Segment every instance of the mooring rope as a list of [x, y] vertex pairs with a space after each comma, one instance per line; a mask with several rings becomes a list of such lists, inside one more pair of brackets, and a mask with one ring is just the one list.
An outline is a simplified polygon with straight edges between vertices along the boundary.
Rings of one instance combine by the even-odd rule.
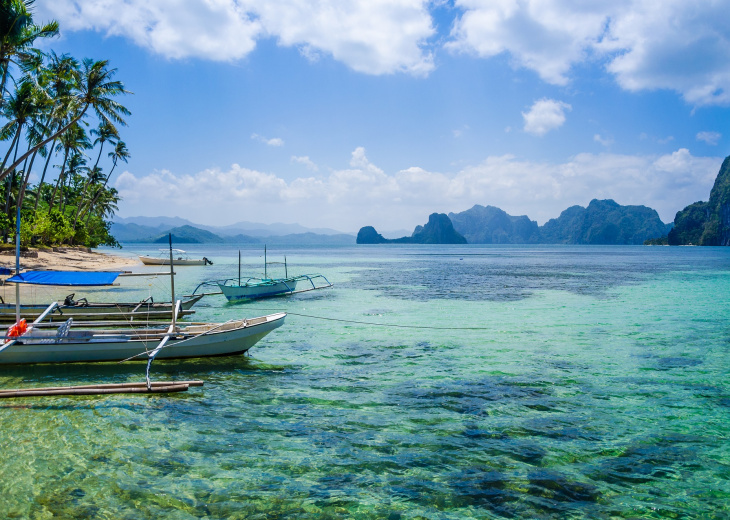
[[444, 327], [434, 326], [408, 325], [381, 323], [354, 320], [350, 320], [335, 318], [283, 311], [279, 309], [267, 308], [257, 308], [256, 311], [279, 312], [284, 312], [289, 315], [329, 321], [374, 326], [394, 328], [420, 329], [435, 330], [493, 330], [493, 328], [485, 327]]

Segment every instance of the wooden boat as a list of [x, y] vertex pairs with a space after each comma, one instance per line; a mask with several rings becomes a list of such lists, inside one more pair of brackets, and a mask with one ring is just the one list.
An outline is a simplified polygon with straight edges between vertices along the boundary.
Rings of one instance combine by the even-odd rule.
[[[333, 285], [321, 274], [302, 275], [289, 277], [286, 256], [283, 263], [285, 274], [285, 278], [268, 278], [267, 265], [282, 264], [281, 262], [266, 262], [266, 247], [264, 253], [264, 278], [251, 277], [241, 280], [241, 256], [239, 250], [239, 274], [238, 279], [230, 279], [215, 281], [207, 281], [198, 285], [191, 295], [195, 295], [198, 289], [204, 286], [217, 286], [222, 294], [230, 301], [243, 301], [291, 294], [329, 287]], [[302, 282], [306, 282], [306, 288], [297, 290], [297, 285]]]
[[[52, 315], [48, 317], [49, 321], [65, 320], [71, 317], [78, 321], [111, 320], [146, 321], [171, 320], [174, 308], [171, 302], [155, 302], [150, 298], [134, 303], [112, 303], [88, 302], [85, 297], [78, 300], [73, 299], [75, 295], [71, 294], [61, 301]], [[47, 304], [20, 304], [20, 317], [32, 321], [47, 308]], [[16, 322], [16, 305], [4, 302], [0, 296], [0, 322]], [[182, 300], [179, 317], [188, 316], [196, 312], [190, 308], [201, 299], [204, 295], [196, 295]]]
[[[182, 305], [181, 301], [177, 300], [170, 325], [166, 328], [154, 327], [139, 328], [129, 327], [107, 330], [73, 330], [73, 317], [57, 327], [43, 322], [58, 308], [58, 302], [53, 302], [28, 326], [25, 319], [19, 319], [3, 333], [0, 345], [0, 364], [19, 364], [118, 361], [137, 359], [147, 359], [147, 389], [151, 391], [152, 385], [149, 375], [151, 362], [157, 357], [169, 359], [232, 355], [244, 353], [270, 332], [283, 324], [286, 314], [280, 313], [248, 319], [241, 319], [220, 323], [204, 323], [180, 325], [177, 321]], [[33, 277], [20, 276], [19, 261], [16, 252], [16, 315], [20, 314], [20, 299], [19, 284]], [[104, 281], [111, 283], [118, 273], [91, 273], [93, 278], [101, 278], [97, 286]], [[170, 272], [172, 300], [175, 301], [173, 261], [172, 249], [170, 245]], [[90, 273], [78, 273], [76, 280], [85, 286]], [[40, 280], [29, 282], [38, 284], [47, 277], [42, 276]], [[20, 214], [18, 214], [18, 228], [20, 225]], [[19, 240], [15, 248], [19, 250]], [[69, 276], [70, 282], [75, 280]]]
[[160, 328], [101, 330], [73, 330], [71, 318], [55, 330], [48, 330], [40, 325], [47, 314], [53, 311], [54, 303], [24, 333], [10, 338], [5, 330], [4, 340], [0, 347], [0, 364], [58, 363], [120, 361], [132, 358], [148, 360], [149, 354], [165, 340], [167, 340], [155, 356], [161, 359], [196, 358], [202, 357], [243, 354], [269, 333], [283, 324], [286, 314], [280, 313], [248, 319], [241, 319], [220, 323], [195, 324], [182, 326], [175, 324], [167, 329]]
[[[175, 266], [198, 266], [213, 265], [212, 261], [203, 256], [202, 259], [196, 259], [190, 258], [184, 250], [178, 249], [171, 249], [175, 257], [173, 261]], [[144, 255], [138, 255], [143, 264], [148, 265], [170, 265], [170, 257], [165, 255], [169, 250], [161, 249], [161, 255], [156, 257]]]

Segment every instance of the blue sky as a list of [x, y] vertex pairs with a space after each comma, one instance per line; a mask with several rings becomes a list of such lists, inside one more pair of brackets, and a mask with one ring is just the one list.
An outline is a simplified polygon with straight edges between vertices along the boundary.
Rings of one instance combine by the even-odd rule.
[[367, 224], [382, 230], [409, 228], [425, 222], [430, 212], [462, 211], [476, 204], [497, 206], [514, 215], [525, 214], [542, 224], [573, 204], [586, 205], [593, 198], [612, 198], [622, 204], [643, 204], [656, 209], [667, 223], [684, 205], [707, 198], [723, 157], [730, 154], [730, 38], [726, 1], [628, 0], [577, 2], [570, 0], [459, 0], [455, 1], [383, 0], [154, 0], [38, 0], [35, 21], [59, 20], [62, 34], [47, 45], [59, 52], [109, 61], [132, 94], [123, 100], [133, 113], [121, 135], [133, 156], [111, 181], [123, 195], [119, 216], [184, 216], [198, 223], [227, 225], [238, 221], [283, 222], [353, 231]]

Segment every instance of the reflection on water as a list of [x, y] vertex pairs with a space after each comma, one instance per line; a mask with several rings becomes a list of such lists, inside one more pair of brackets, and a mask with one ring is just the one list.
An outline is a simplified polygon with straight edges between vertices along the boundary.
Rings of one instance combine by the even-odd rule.
[[[306, 272], [324, 272], [335, 288], [251, 304], [226, 305], [222, 296], [208, 296], [194, 318], [221, 320], [288, 309], [287, 323], [244, 356], [180, 362], [159, 360], [153, 364], [154, 379], [204, 379], [206, 386], [170, 396], [114, 395], [0, 400], [0, 473], [0, 512], [8, 518], [455, 518], [722, 518], [730, 516], [730, 400], [729, 253], [719, 249], [662, 248], [429, 247], [306, 249], [291, 252], [289, 258]], [[138, 381], [144, 377], [144, 363], [0, 367], [0, 384], [10, 387]], [[203, 251], [216, 267], [180, 269], [176, 281], [180, 291], [192, 290], [203, 277], [228, 277], [237, 267], [236, 248]], [[400, 329], [307, 318], [297, 314], [379, 323], [437, 327], [433, 329]], [[129, 297], [144, 297], [149, 288], [125, 288]], [[484, 330], [453, 330], [478, 326]]]

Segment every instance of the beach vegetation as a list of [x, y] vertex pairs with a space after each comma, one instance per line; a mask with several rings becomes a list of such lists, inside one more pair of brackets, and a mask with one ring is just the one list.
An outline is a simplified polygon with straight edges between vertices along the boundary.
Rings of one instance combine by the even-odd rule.
[[81, 59], [36, 48], [37, 41], [57, 36], [60, 26], [54, 21], [37, 25], [33, 18], [33, 0], [0, 0], [0, 189], [0, 234], [4, 242], [14, 239], [18, 207], [21, 214], [21, 242], [26, 245], [76, 244], [91, 247], [102, 245], [119, 246], [110, 232], [110, 221], [117, 209], [119, 194], [108, 182], [120, 162], [127, 162], [130, 154], [120, 135], [120, 128], [125, 126], [129, 110], [119, 102], [120, 97], [129, 93], [115, 76], [117, 72], [106, 60]]

